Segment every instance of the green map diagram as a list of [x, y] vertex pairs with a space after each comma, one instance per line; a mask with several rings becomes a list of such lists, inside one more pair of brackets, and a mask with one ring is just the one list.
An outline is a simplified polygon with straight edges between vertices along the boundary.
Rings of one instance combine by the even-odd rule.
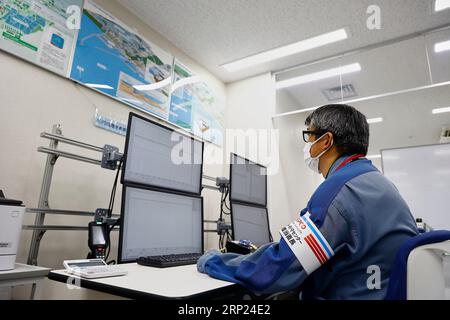
[[68, 16], [66, 12], [67, 7], [74, 5], [81, 7], [83, 0], [0, 0], [0, 48], [62, 75], [66, 76], [69, 69], [70, 56], [75, 36], [75, 30], [71, 30], [67, 28], [66, 23]]

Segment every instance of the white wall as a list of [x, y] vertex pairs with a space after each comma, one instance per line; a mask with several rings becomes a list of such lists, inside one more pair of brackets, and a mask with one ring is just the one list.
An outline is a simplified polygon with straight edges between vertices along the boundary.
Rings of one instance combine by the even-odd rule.
[[[275, 114], [276, 104], [276, 93], [273, 78], [269, 73], [233, 83], [227, 86], [226, 128], [231, 129], [242, 129], [246, 130], [253, 129], [268, 132], [274, 128], [271, 116]], [[286, 168], [293, 160], [288, 153], [281, 153], [281, 160], [278, 166], [275, 161], [279, 150], [281, 151], [285, 145], [282, 134], [280, 132], [280, 145], [277, 146], [277, 150], [272, 150], [273, 161], [269, 166], [269, 170], [279, 167], [276, 173], [268, 176], [268, 206], [271, 229], [274, 239], [279, 239], [278, 231], [284, 226], [292, 221], [298, 208], [292, 205], [292, 197], [301, 196], [303, 190], [298, 190], [293, 184], [289, 184], [287, 177], [289, 173]], [[259, 162], [258, 160], [266, 158], [264, 147], [257, 150], [247, 150], [250, 159]], [[232, 150], [226, 150], [232, 152], [236, 152], [241, 155], [246, 155], [246, 149], [237, 147]], [[267, 163], [262, 162], [262, 164], [267, 165]]]
[[[313, 172], [305, 165], [303, 155], [304, 142], [300, 132], [306, 128], [304, 123], [309, 112], [274, 119], [273, 123], [276, 128], [280, 130], [280, 155], [286, 174], [285, 181], [288, 194], [288, 198], [295, 214], [305, 208], [310, 197], [317, 187], [323, 180], [322, 176]], [[277, 112], [280, 113], [291, 111], [293, 106], [303, 107], [291, 96], [287, 90], [277, 90]]]
[[293, 96], [292, 95], [289, 90], [277, 90], [276, 93], [276, 114], [279, 114], [296, 110], [304, 108], [304, 106], [299, 103], [297, 99]]
[[[112, 99], [75, 84], [70, 81], [0, 51], [0, 63], [2, 71], [0, 75], [0, 187], [8, 197], [23, 200], [28, 207], [37, 207], [46, 155], [36, 152], [37, 146], [48, 146], [48, 141], [39, 137], [40, 132], [50, 131], [53, 124], [60, 123], [65, 136], [101, 146], [107, 143], [118, 146], [123, 152], [124, 137], [96, 128], [93, 123], [94, 112], [97, 107], [104, 112], [111, 114], [117, 118], [127, 120], [129, 111], [137, 111]], [[115, 172], [102, 169], [97, 166], [66, 159], [59, 159], [55, 168], [50, 197], [50, 207], [55, 208], [81, 210], [93, 210], [99, 207], [107, 207]], [[84, 258], [88, 252], [86, 232], [72, 231], [47, 231], [42, 241], [38, 261], [39, 265], [55, 268], [61, 268], [63, 259]], [[225, 102], [225, 85], [212, 75], [116, 2], [109, 0], [97, 0], [99, 4], [118, 18], [132, 27], [145, 37], [176, 56], [191, 69], [200, 75], [214, 87], [222, 101]], [[111, 296], [96, 294], [86, 290], [68, 291], [64, 285], [47, 280], [43, 298], [102, 298]], [[217, 219], [220, 199], [218, 192], [208, 190], [203, 193], [205, 206], [205, 219]], [[45, 223], [51, 225], [87, 225], [89, 218], [47, 215]], [[17, 262], [26, 262], [32, 231], [22, 231], [21, 241]], [[212, 176], [223, 175], [223, 165], [206, 165], [204, 169], [205, 173]], [[61, 149], [99, 158], [99, 154], [61, 144]], [[217, 235], [207, 234], [206, 247], [216, 246]], [[117, 232], [112, 236], [113, 250], [110, 258], [116, 258]], [[29, 293], [25, 289], [15, 290], [14, 296], [18, 298], [27, 297]], [[116, 195], [115, 212], [119, 212], [121, 193], [120, 187]], [[35, 215], [27, 214], [24, 224], [33, 224]]]

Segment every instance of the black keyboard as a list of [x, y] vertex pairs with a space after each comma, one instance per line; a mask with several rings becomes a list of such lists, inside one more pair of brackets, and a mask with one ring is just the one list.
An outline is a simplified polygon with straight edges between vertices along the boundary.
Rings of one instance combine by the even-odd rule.
[[155, 267], [159, 267], [160, 268], [177, 266], [193, 264], [196, 264], [198, 259], [203, 255], [200, 253], [190, 253], [188, 254], [176, 254], [155, 256], [139, 257], [137, 261], [139, 265]]

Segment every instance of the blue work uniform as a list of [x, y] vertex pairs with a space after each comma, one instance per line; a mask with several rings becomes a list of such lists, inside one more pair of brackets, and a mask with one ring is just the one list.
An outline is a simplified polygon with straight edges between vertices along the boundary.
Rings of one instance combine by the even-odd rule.
[[[348, 156], [343, 156], [333, 164], [325, 180], [314, 193], [305, 209], [301, 211], [302, 216], [308, 213], [315, 225], [320, 231], [334, 252], [334, 256], [318, 269], [308, 275], [285, 240], [281, 238], [280, 242], [266, 244], [252, 254], [242, 255], [231, 253], [221, 253], [216, 250], [207, 251], [199, 260], [197, 266], [198, 270], [216, 278], [240, 284], [256, 293], [267, 294], [302, 289], [301, 299], [385, 299], [390, 274], [396, 253], [404, 242], [418, 233], [414, 219], [407, 205], [394, 185], [375, 168], [369, 160], [363, 158], [347, 163]], [[378, 284], [373, 282], [374, 278], [381, 280]], [[379, 275], [371, 278], [377, 271]]]

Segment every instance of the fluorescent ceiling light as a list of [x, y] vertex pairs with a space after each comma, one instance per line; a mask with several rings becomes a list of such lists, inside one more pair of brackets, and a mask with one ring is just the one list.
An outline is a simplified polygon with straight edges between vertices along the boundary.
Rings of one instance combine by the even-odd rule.
[[150, 91], [159, 89], [164, 87], [170, 84], [171, 82], [171, 78], [167, 78], [163, 80], [155, 83], [143, 85], [135, 85], [132, 87], [139, 91]]
[[334, 31], [311, 38], [295, 43], [274, 49], [270, 50], [222, 65], [228, 72], [232, 72], [250, 67], [281, 58], [309, 50], [339, 41], [347, 39], [348, 35], [346, 29], [341, 29]]
[[88, 87], [98, 89], [108, 89], [113, 90], [114, 88], [108, 85], [100, 84], [88, 83], [84, 84]]
[[443, 113], [450, 112], [450, 107], [445, 107], [447, 108], [441, 108], [433, 109], [432, 112], [434, 114], [438, 114]]
[[280, 89], [293, 86], [324, 79], [333, 77], [335, 76], [347, 74], [360, 71], [361, 67], [359, 63], [356, 63], [348, 65], [327, 70], [309, 74], [294, 78], [277, 82], [275, 88]]
[[381, 154], [376, 154], [374, 155], [369, 155], [365, 157], [368, 159], [379, 159], [381, 158]]
[[435, 10], [436, 12], [444, 10], [450, 8], [450, 0], [436, 0], [435, 3]]
[[381, 117], [377, 117], [379, 118], [375, 118], [367, 119], [367, 122], [370, 124], [378, 123], [383, 122], [383, 118]]
[[434, 49], [436, 53], [440, 53], [441, 52], [450, 50], [450, 40], [442, 42], [439, 43], [436, 43]]

